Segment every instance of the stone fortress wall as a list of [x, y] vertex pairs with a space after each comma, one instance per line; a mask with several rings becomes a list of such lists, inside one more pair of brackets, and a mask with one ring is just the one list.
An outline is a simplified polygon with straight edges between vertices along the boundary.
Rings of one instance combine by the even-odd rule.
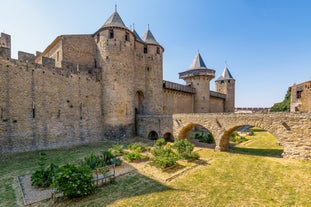
[[11, 59], [11, 36], [2, 33], [0, 39], [0, 153], [46, 149], [97, 141], [105, 139], [122, 140], [137, 135], [137, 115], [159, 116], [164, 114], [185, 113], [234, 112], [234, 103], [234, 80], [228, 72], [216, 80], [219, 89], [215, 92], [209, 90], [210, 79], [214, 78], [215, 71], [206, 67], [199, 53], [189, 69], [180, 76], [188, 83], [184, 85], [163, 80], [163, 56], [164, 48], [156, 41], [149, 28], [141, 39], [134, 30], [127, 29], [116, 10], [100, 29], [93, 34], [69, 35], [60, 35], [41, 53], [39, 52], [35, 55], [23, 52], [18, 52], [18, 59]]
[[33, 62], [34, 56], [30, 54], [19, 52], [19, 58], [16, 60], [4, 55], [6, 48], [0, 48], [0, 79], [1, 83], [0, 88], [0, 153], [15, 151], [24, 151], [57, 147], [79, 144], [98, 140], [102, 139], [101, 102], [100, 98], [101, 88], [100, 82], [98, 81], [86, 71], [78, 71], [72, 67], [71, 69], [76, 71], [64, 73], [58, 68], [54, 67], [54, 59], [43, 58], [42, 64], [37, 64]]

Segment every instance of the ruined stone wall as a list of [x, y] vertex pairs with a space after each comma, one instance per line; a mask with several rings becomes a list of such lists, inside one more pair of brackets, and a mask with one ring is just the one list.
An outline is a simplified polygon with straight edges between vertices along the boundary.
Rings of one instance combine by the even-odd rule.
[[167, 114], [184, 113], [193, 113], [194, 105], [194, 94], [188, 93], [183, 92], [174, 90], [167, 89], [163, 89], [163, 97], [164, 95], [163, 102], [163, 114]]
[[54, 61], [43, 60], [46, 66], [35, 64], [30, 62], [26, 62], [27, 58], [33, 58], [33, 56], [22, 53], [18, 53], [22, 59], [18, 60], [13, 60], [0, 58], [0, 146], [0, 153], [23, 151], [51, 148], [78, 144], [96, 141], [102, 139], [102, 124], [100, 107], [101, 103], [100, 95], [101, 87], [100, 83], [93, 80], [89, 75], [83, 74], [72, 74], [67, 77], [59, 73], [59, 69], [51, 67]]

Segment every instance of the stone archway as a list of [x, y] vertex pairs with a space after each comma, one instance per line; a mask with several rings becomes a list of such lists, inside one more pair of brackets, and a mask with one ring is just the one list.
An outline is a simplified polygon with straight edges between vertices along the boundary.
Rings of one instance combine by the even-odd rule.
[[187, 139], [191, 142], [196, 146], [206, 148], [210, 148], [214, 149], [216, 145], [215, 143], [216, 141], [213, 136], [213, 133], [207, 128], [200, 124], [192, 123], [190, 123], [182, 128], [178, 135], [178, 138], [181, 139]]
[[284, 152], [284, 148], [281, 143], [279, 139], [272, 133], [265, 129], [261, 127], [249, 125], [245, 125], [239, 126], [234, 127], [226, 132], [220, 141], [219, 146], [221, 151], [229, 151], [235, 153], [240, 153], [244, 154], [266, 156], [277, 157], [281, 157]]
[[150, 131], [148, 135], [148, 138], [151, 140], [157, 140], [159, 137], [157, 132], [155, 131]]
[[144, 114], [144, 107], [143, 103], [144, 99], [144, 95], [142, 91], [141, 92], [140, 90], [136, 92], [135, 97], [135, 113], [138, 114]]
[[174, 142], [174, 138], [172, 134], [173, 133], [168, 132], [164, 134], [163, 137], [164, 138], [166, 142]]

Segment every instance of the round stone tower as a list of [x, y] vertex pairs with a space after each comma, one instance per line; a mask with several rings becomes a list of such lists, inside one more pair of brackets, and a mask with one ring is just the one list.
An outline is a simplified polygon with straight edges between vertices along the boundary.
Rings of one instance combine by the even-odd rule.
[[194, 110], [193, 108], [194, 113], [206, 113], [210, 112], [209, 106], [210, 92], [210, 80], [214, 78], [215, 76], [215, 70], [207, 68], [199, 52], [198, 52], [192, 63], [190, 67], [187, 71], [180, 73], [179, 74], [179, 78], [185, 80], [187, 85], [194, 87], [196, 91], [194, 101]]
[[102, 83], [102, 111], [104, 136], [108, 138], [117, 139], [123, 139], [127, 136], [132, 136], [134, 133], [135, 113], [134, 106], [134, 99], [135, 95], [133, 87], [134, 83], [134, 51], [135, 37], [132, 31], [127, 28], [123, 22], [117, 11], [115, 11], [98, 31], [94, 35], [94, 40], [97, 47], [97, 55], [95, 61], [97, 67], [101, 68], [102, 73], [101, 77]]
[[223, 72], [221, 76], [215, 81], [216, 85], [216, 91], [220, 93], [226, 94], [225, 107], [225, 112], [234, 112], [235, 108], [235, 80], [232, 76], [228, 68], [226, 67]]
[[145, 75], [144, 79], [145, 89], [144, 88], [145, 94], [145, 114], [162, 114], [163, 110], [163, 79], [163, 55], [164, 49], [156, 40], [150, 30], [148, 25], [148, 29], [142, 37], [144, 43], [143, 55], [145, 60], [143, 68], [144, 66]]

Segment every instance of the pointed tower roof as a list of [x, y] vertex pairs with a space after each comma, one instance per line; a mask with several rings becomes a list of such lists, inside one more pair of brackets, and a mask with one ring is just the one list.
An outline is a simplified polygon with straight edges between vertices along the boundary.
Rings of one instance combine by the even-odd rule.
[[134, 28], [134, 26], [132, 30], [131, 30], [133, 33], [137, 41], [144, 42], [140, 37]]
[[194, 59], [193, 59], [192, 63], [189, 68], [189, 70], [200, 69], [207, 69], [207, 68], [199, 52], [198, 52]]
[[188, 77], [199, 76], [206, 76], [210, 78], [211, 79], [215, 77], [215, 70], [207, 68], [199, 52], [198, 52], [192, 62], [192, 63], [187, 71], [186, 71], [179, 73], [179, 78], [182, 79], [187, 79]]
[[233, 79], [234, 81], [234, 79], [229, 70], [228, 67], [225, 67], [225, 68], [222, 74], [216, 81], [224, 80], [228, 80]]
[[145, 43], [150, 44], [154, 44], [159, 45], [159, 44], [154, 37], [149, 28], [149, 27], [148, 25], [148, 29], [142, 37], [142, 39]]
[[101, 28], [102, 30], [102, 28], [111, 27], [118, 27], [126, 29], [128, 29], [125, 25], [117, 11], [116, 9], [115, 11], [107, 20]]

